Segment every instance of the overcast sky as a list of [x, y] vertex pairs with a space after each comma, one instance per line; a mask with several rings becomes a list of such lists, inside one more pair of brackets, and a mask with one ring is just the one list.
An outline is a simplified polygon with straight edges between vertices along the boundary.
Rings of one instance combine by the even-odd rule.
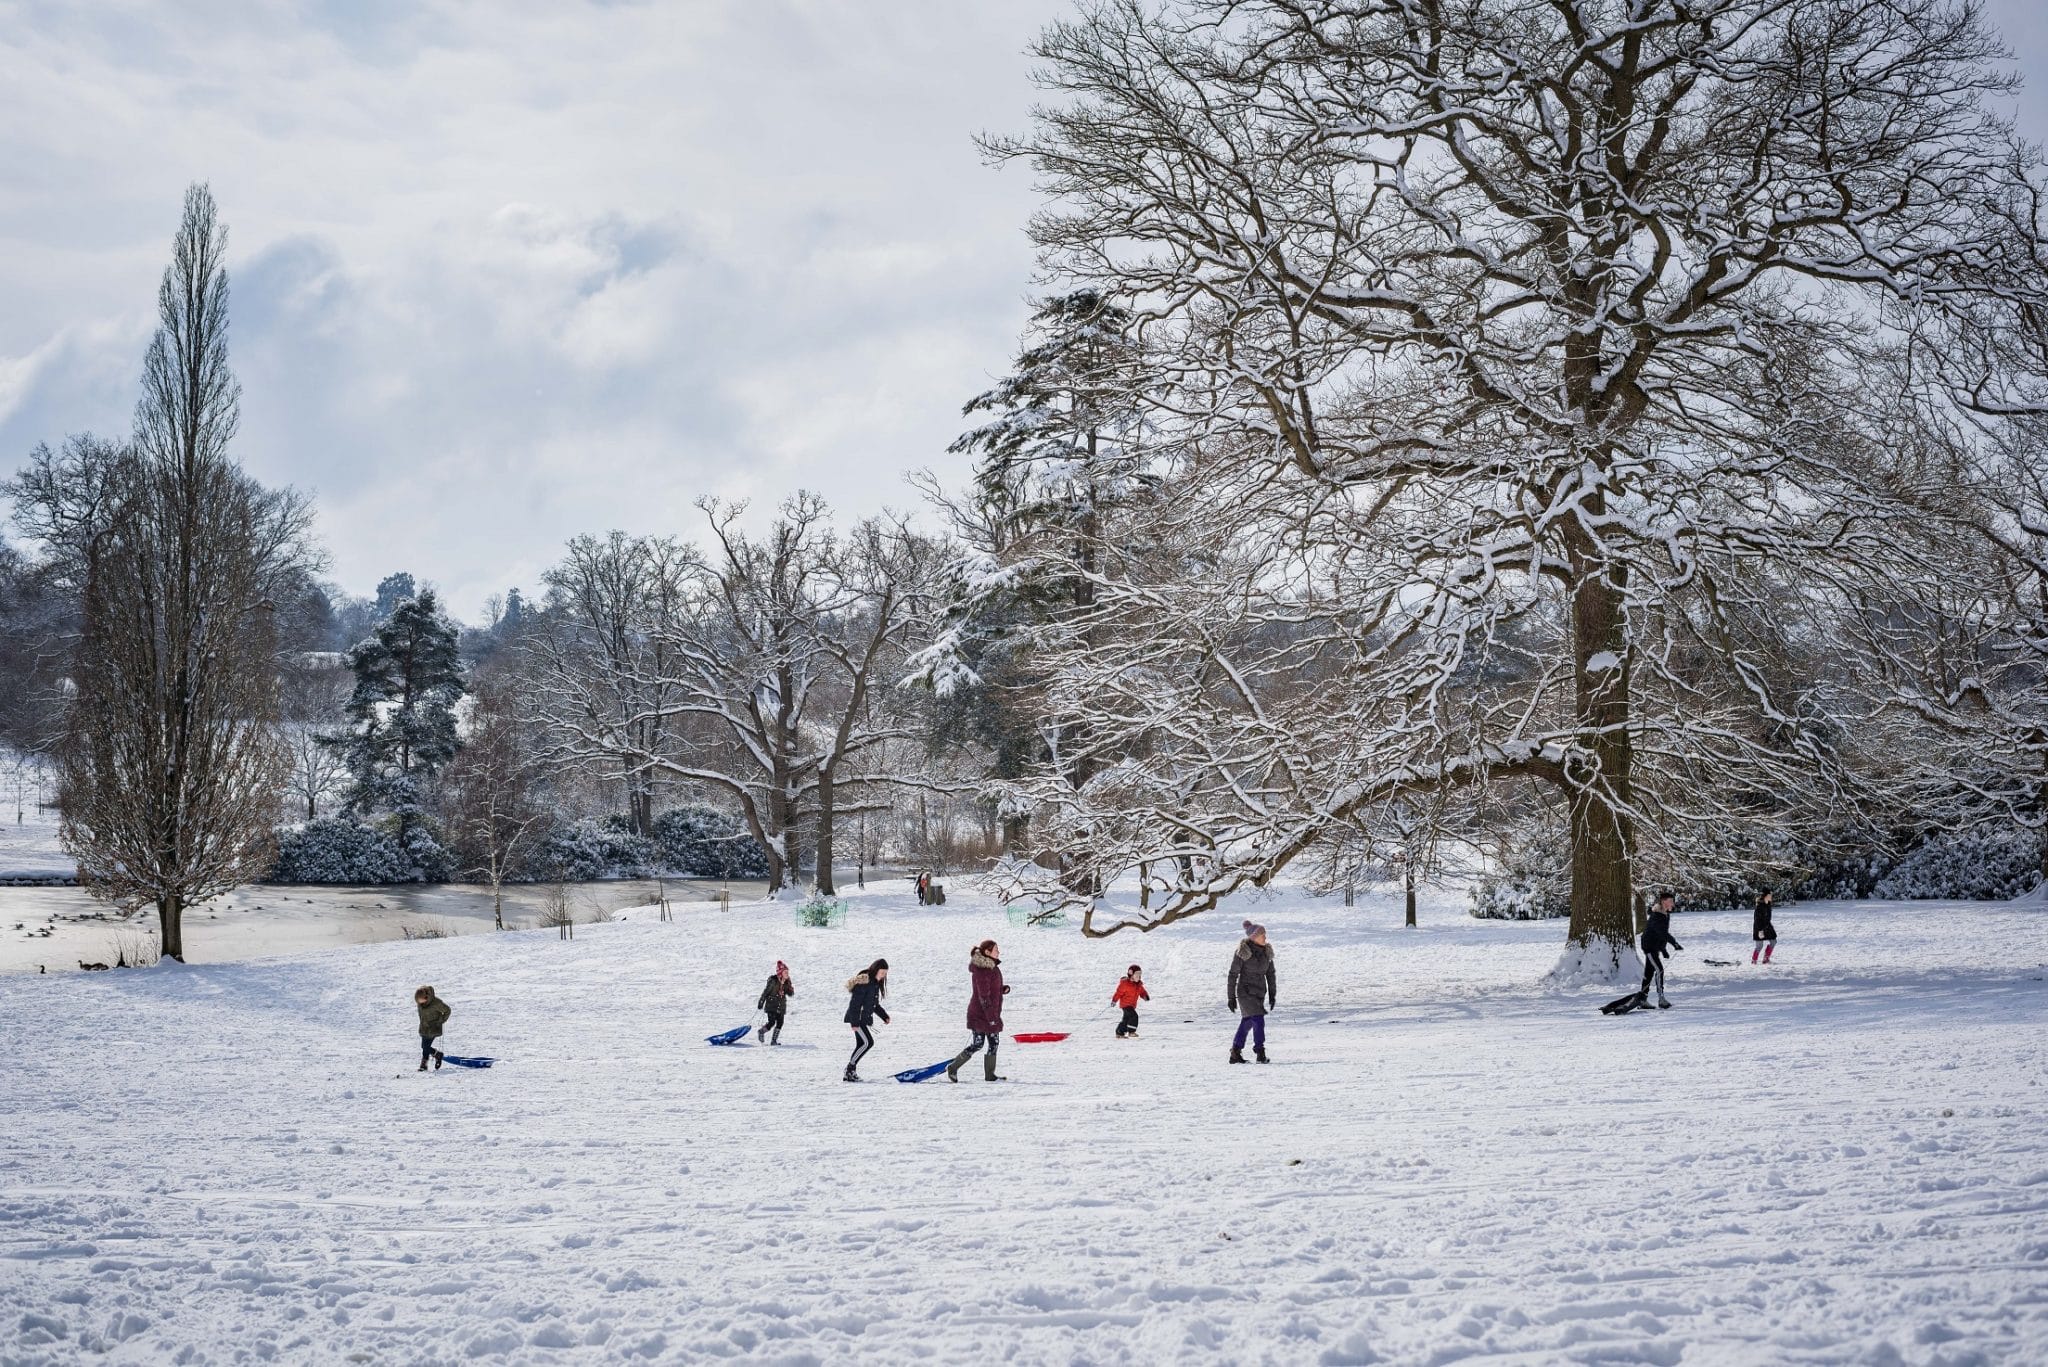
[[[1033, 262], [1022, 230], [1034, 202], [1024, 168], [987, 169], [970, 141], [977, 130], [1019, 131], [1033, 97], [1024, 47], [1062, 0], [688, 0], [644, 4], [503, 0], [308, 0], [304, 3], [0, 3], [0, 470], [41, 440], [128, 427], [155, 294], [186, 182], [209, 180], [231, 231], [232, 359], [245, 387], [239, 457], [260, 478], [313, 491], [337, 582], [359, 594], [396, 568], [439, 584], [462, 616], [513, 584], [531, 590], [563, 540], [581, 531], [696, 532], [695, 497], [708, 493], [770, 504], [798, 486], [816, 489], [849, 515], [915, 504], [907, 470], [958, 471], [944, 447], [960, 427], [959, 408], [1004, 363], [1024, 318]], [[1989, 0], [2034, 84], [2020, 110], [2029, 137], [2048, 138], [2048, 23], [2037, 0]]]

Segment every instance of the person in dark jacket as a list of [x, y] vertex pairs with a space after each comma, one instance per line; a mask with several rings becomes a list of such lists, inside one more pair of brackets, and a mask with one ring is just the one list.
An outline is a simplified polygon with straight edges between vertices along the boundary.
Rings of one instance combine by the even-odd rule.
[[430, 1058], [434, 1069], [440, 1069], [445, 1055], [434, 1046], [434, 1042], [443, 1032], [453, 1009], [444, 1001], [437, 997], [433, 986], [423, 985], [416, 989], [414, 998], [417, 1010], [421, 1052], [418, 1071], [427, 1071]]
[[1654, 908], [1648, 913], [1641, 939], [1641, 947], [1645, 962], [1643, 981], [1638, 995], [1646, 1000], [1654, 978], [1657, 994], [1657, 1004], [1661, 1009], [1670, 1005], [1664, 994], [1664, 978], [1665, 960], [1672, 949], [1684, 949], [1670, 932], [1670, 919], [1675, 906], [1674, 894], [1668, 889], [1660, 891]]
[[768, 1020], [757, 1029], [757, 1037], [772, 1045], [779, 1045], [779, 1036], [784, 1023], [788, 999], [794, 996], [793, 979], [785, 962], [778, 961], [757, 1003], [757, 1008], [765, 1012]]
[[985, 940], [971, 952], [969, 962], [971, 991], [967, 1014], [967, 1027], [972, 1037], [971, 1042], [951, 1062], [946, 1071], [950, 1081], [957, 1083], [959, 1070], [977, 1052], [986, 1047], [983, 1078], [990, 1082], [1005, 1080], [997, 1074], [997, 1053], [1002, 1030], [1002, 998], [1010, 991], [1003, 981], [999, 949], [995, 940]]
[[1227, 1000], [1231, 1009], [1240, 1013], [1241, 1018], [1229, 1056], [1230, 1064], [1244, 1063], [1243, 1050], [1248, 1034], [1253, 1038], [1255, 1058], [1262, 1064], [1270, 1062], [1265, 1047], [1265, 1015], [1270, 1005], [1277, 1005], [1277, 980], [1274, 952], [1268, 942], [1265, 927], [1248, 921], [1243, 922], [1244, 937], [1235, 950], [1227, 977]]
[[1774, 900], [1772, 892], [1766, 890], [1756, 899], [1753, 917], [1753, 939], [1756, 943], [1752, 953], [1752, 964], [1758, 963], [1758, 952], [1762, 952], [1761, 963], [1769, 964], [1775, 948], [1776, 937], [1773, 921]]
[[844, 1071], [844, 1081], [858, 1082], [857, 1065], [874, 1044], [873, 1021], [878, 1015], [885, 1024], [890, 1023], [890, 1017], [881, 1001], [886, 995], [889, 966], [886, 959], [877, 959], [869, 967], [848, 980], [846, 986], [851, 998], [843, 1020], [852, 1027], [855, 1041], [853, 1051]]
[[1143, 983], [1141, 966], [1133, 963], [1113, 991], [1112, 1004], [1120, 1008], [1122, 1014], [1114, 1035], [1120, 1039], [1137, 1038], [1139, 1023], [1136, 1007], [1139, 1000], [1149, 1001], [1149, 994]]

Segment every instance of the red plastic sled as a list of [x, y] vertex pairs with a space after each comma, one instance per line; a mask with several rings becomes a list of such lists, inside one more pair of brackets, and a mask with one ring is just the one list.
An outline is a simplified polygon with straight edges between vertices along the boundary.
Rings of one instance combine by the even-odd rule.
[[1059, 1042], [1069, 1038], [1069, 1032], [1032, 1032], [1013, 1034], [1013, 1041], [1020, 1044], [1029, 1043]]

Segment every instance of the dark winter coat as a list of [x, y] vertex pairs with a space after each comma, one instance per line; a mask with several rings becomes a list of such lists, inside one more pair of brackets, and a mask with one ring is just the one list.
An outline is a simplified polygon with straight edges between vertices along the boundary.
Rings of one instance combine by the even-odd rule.
[[967, 1015], [967, 1027], [970, 1032], [983, 1035], [1000, 1034], [1003, 1029], [1002, 1012], [1002, 999], [1009, 989], [1004, 985], [999, 960], [988, 957], [977, 950], [970, 954], [969, 967], [972, 986]]
[[849, 979], [846, 986], [850, 994], [850, 1002], [843, 1019], [850, 1025], [863, 1028], [872, 1026], [875, 1016], [887, 1023], [891, 1018], [881, 1003], [881, 984], [871, 980], [866, 972], [862, 972]]
[[778, 1015], [786, 1009], [786, 1000], [794, 996], [793, 979], [786, 979], [777, 973], [769, 976], [763, 992], [757, 1002], [757, 1009]]
[[1648, 914], [1641, 939], [1642, 952], [1648, 957], [1662, 958], [1672, 949], [1683, 949], [1682, 944], [1675, 939], [1670, 930], [1670, 913], [1653, 908]]
[[432, 995], [424, 1002], [415, 1001], [419, 1020], [419, 1032], [423, 1039], [431, 1039], [441, 1036], [453, 1009], [436, 995]]
[[1274, 951], [1270, 945], [1261, 945], [1248, 938], [1240, 941], [1232, 960], [1227, 979], [1227, 998], [1230, 1008], [1247, 1017], [1265, 1015], [1269, 1005], [1277, 1005], [1277, 980]]
[[1776, 940], [1772, 917], [1774, 908], [1772, 902], [1760, 897], [1755, 904], [1753, 923], [1753, 941]]

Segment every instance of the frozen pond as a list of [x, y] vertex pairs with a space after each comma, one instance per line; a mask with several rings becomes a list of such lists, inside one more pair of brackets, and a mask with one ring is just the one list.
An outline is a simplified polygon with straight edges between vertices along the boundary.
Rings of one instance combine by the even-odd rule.
[[[458, 884], [363, 887], [249, 885], [186, 913], [184, 928], [187, 959], [193, 963], [234, 961], [437, 933], [446, 936], [492, 930], [492, 899], [488, 887]], [[78, 971], [80, 962], [115, 963], [125, 941], [147, 931], [153, 938], [156, 916], [149, 910], [125, 921], [78, 886], [0, 886], [0, 972]], [[761, 897], [764, 883], [672, 878], [567, 884], [571, 909], [579, 922], [596, 920], [610, 911], [653, 903], [663, 887], [677, 906], [716, 904], [723, 888], [736, 900]], [[549, 884], [523, 884], [504, 888], [507, 926], [537, 925]]]

